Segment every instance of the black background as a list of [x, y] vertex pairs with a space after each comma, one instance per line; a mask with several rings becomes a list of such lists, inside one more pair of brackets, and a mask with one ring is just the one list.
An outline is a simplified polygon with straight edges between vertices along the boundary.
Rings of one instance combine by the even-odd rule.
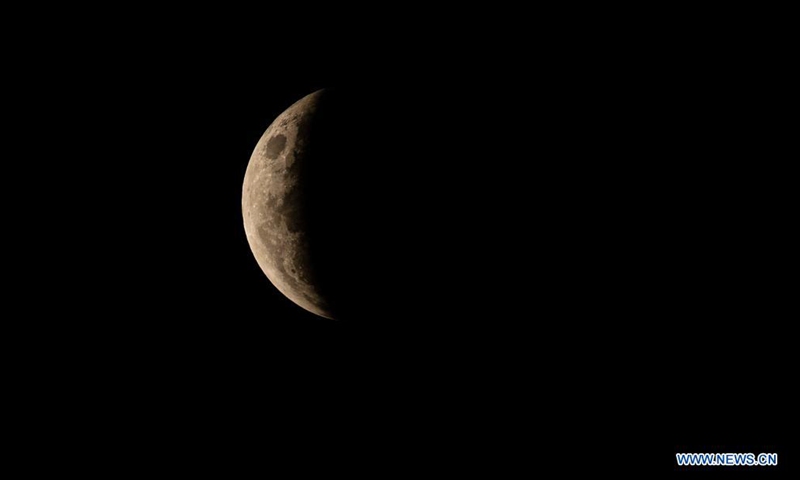
[[[47, 256], [57, 287], [53, 302], [63, 314], [34, 328], [37, 346], [58, 358], [44, 361], [39, 383], [60, 399], [55, 405], [40, 397], [42, 415], [69, 441], [78, 430], [97, 441], [124, 438], [114, 455], [174, 459], [187, 468], [270, 471], [281, 460], [296, 466], [381, 472], [534, 470], [547, 459], [569, 468], [625, 469], [602, 455], [625, 451], [636, 467], [670, 474], [676, 451], [778, 451], [783, 471], [794, 460], [783, 438], [790, 425], [790, 246], [789, 122], [788, 69], [770, 38], [761, 47], [730, 36], [632, 32], [586, 30], [582, 36], [517, 24], [500, 35], [442, 33], [433, 20], [420, 34], [402, 30], [388, 43], [369, 48], [379, 25], [351, 38], [327, 22], [301, 27], [320, 35], [278, 30], [263, 16], [261, 20], [157, 21], [113, 35], [106, 31], [50, 48], [40, 56], [62, 79], [39, 88], [50, 124], [43, 145], [54, 199], [46, 201], [62, 220], [41, 238], [69, 237], [69, 254]], [[241, 184], [251, 151], [270, 122], [293, 102], [322, 87], [339, 92], [334, 181], [322, 186], [347, 212], [334, 245], [336, 266], [355, 266], [331, 281], [354, 299], [340, 323], [318, 318], [293, 305], [271, 286], [250, 254], [241, 220]], [[121, 36], [108, 54], [97, 39]], [[43, 315], [54, 305], [31, 305]]]

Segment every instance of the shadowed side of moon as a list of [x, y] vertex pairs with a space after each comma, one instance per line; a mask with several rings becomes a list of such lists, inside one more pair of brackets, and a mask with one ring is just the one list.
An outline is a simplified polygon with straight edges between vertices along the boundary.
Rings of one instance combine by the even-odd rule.
[[318, 275], [313, 266], [309, 246], [310, 241], [306, 199], [308, 195], [306, 175], [311, 139], [311, 127], [319, 108], [320, 99], [323, 94], [322, 90], [305, 97], [288, 108], [268, 127], [256, 146], [247, 168], [243, 185], [242, 208], [245, 231], [252, 251], [260, 267], [278, 290], [295, 303], [308, 311], [327, 318], [334, 318], [328, 300], [320, 290], [317, 279]]

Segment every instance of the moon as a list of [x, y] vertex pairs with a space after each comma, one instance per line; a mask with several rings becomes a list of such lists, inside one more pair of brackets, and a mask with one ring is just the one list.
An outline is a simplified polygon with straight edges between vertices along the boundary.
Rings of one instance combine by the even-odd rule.
[[309, 250], [309, 234], [304, 202], [306, 194], [303, 176], [303, 167], [308, 155], [310, 139], [310, 125], [317, 113], [324, 89], [306, 96], [292, 105], [274, 120], [259, 140], [251, 156], [243, 181], [242, 210], [245, 230], [248, 242], [258, 264], [274, 286], [294, 303], [308, 311], [325, 318], [334, 319], [329, 303], [319, 289]]

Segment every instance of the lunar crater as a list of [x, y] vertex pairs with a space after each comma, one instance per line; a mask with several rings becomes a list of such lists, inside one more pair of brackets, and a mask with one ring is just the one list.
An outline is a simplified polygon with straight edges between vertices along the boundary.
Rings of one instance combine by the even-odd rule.
[[271, 138], [267, 143], [266, 153], [265, 154], [267, 158], [272, 159], [276, 159], [283, 151], [286, 145], [286, 137], [281, 134], [277, 134]]

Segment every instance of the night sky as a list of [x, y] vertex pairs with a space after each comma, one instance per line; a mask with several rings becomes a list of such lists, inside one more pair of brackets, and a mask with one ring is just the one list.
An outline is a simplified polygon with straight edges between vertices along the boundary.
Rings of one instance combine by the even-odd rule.
[[[423, 42], [415, 47], [401, 40], [373, 55], [334, 40], [336, 31], [311, 50], [290, 36], [240, 35], [237, 28], [210, 30], [194, 27], [208, 34], [185, 42], [160, 32], [158, 48], [122, 41], [111, 56], [90, 50], [91, 40], [46, 53], [53, 59], [69, 56], [69, 78], [46, 92], [52, 124], [76, 124], [68, 112], [78, 110], [89, 120], [55, 143], [85, 160], [72, 167], [54, 161], [49, 181], [71, 200], [57, 229], [76, 245], [58, 260], [59, 283], [75, 284], [76, 293], [59, 293], [58, 305], [79, 320], [47, 321], [43, 341], [62, 353], [60, 362], [44, 362], [47, 381], [79, 399], [104, 391], [85, 415], [110, 419], [101, 431], [180, 452], [189, 464], [202, 464], [198, 451], [224, 473], [244, 465], [268, 473], [275, 459], [319, 463], [333, 470], [376, 460], [378, 473], [431, 460], [446, 471], [483, 471], [494, 476], [513, 464], [535, 470], [537, 454], [568, 461], [565, 452], [578, 452], [595, 466], [610, 449], [637, 453], [636, 466], [672, 473], [675, 451], [702, 452], [715, 445], [753, 452], [776, 451], [791, 463], [783, 437], [790, 401], [789, 333], [787, 250], [791, 220], [787, 141], [792, 132], [784, 119], [786, 64], [742, 48], [706, 50], [670, 41], [597, 43], [565, 39], [532, 47], [520, 37], [487, 44], [486, 40]], [[348, 213], [341, 227], [353, 235], [330, 246], [336, 266], [352, 263], [337, 283], [348, 297], [348, 316], [338, 323], [314, 316], [285, 299], [261, 272], [247, 245], [241, 215], [241, 184], [253, 148], [269, 123], [291, 104], [321, 87], [342, 92], [336, 131], [342, 165], [324, 188]], [[58, 180], [77, 170], [81, 184]], [[67, 279], [76, 270], [84, 281]]]

